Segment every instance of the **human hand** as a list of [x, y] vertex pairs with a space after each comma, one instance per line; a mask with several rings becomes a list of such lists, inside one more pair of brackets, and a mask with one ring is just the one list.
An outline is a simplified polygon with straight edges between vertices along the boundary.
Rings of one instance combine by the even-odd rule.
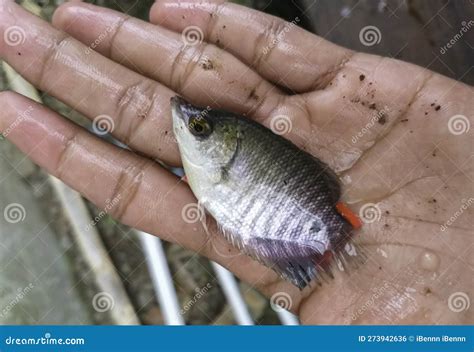
[[[25, 37], [18, 43], [0, 41], [0, 56], [41, 90], [54, 96], [91, 119], [112, 121], [111, 133], [134, 151], [127, 151], [108, 144], [50, 110], [14, 93], [1, 92], [0, 130], [35, 162], [80, 192], [99, 207], [105, 207], [108, 199], [120, 200], [109, 213], [123, 222], [194, 250], [225, 266], [269, 297], [283, 298], [305, 324], [472, 323], [472, 310], [457, 313], [448, 302], [454, 293], [461, 292], [472, 298], [472, 202], [472, 130], [459, 134], [453, 121], [469, 123], [473, 109], [474, 93], [471, 87], [410, 64], [344, 49], [271, 16], [232, 4], [218, 2], [158, 1], [150, 12], [152, 25], [106, 9], [79, 3], [66, 3], [57, 10], [52, 23], [58, 30], [9, 1], [0, 0], [0, 29], [3, 35], [13, 27]], [[169, 99], [178, 93], [196, 104], [243, 113], [280, 133], [303, 149], [323, 160], [339, 173], [343, 182], [343, 200], [361, 214], [366, 223], [356, 235], [355, 240], [368, 257], [368, 261], [349, 273], [335, 271], [335, 280], [300, 291], [264, 267], [232, 248], [212, 226], [209, 236], [199, 224], [181, 215], [196, 201], [187, 185], [152, 160], [159, 159], [170, 165], [180, 166], [179, 153], [172, 135]], [[204, 42], [193, 45], [194, 36], [181, 36], [190, 30], [203, 36]], [[461, 211], [453, 222], [446, 222]]]

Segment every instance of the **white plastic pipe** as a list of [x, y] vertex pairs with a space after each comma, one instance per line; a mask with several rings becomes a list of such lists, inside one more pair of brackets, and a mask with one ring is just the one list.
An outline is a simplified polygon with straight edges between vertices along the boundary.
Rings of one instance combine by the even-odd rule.
[[160, 307], [163, 314], [164, 321], [166, 325], [184, 325], [185, 323], [183, 318], [180, 312], [180, 308], [178, 300], [164, 250], [160, 239], [154, 236], [144, 232], [136, 230], [143, 248], [147, 260], [147, 264]]
[[55, 191], [67, 216], [74, 238], [83, 258], [94, 274], [95, 281], [100, 291], [96, 297], [106, 297], [111, 303], [109, 313], [115, 324], [126, 325], [133, 325], [140, 324], [139, 320], [120, 279], [95, 226], [90, 226], [95, 222], [91, 218], [84, 201], [80, 194], [70, 188], [61, 181], [53, 176], [49, 176], [50, 181], [54, 191]]
[[224, 294], [229, 302], [235, 317], [236, 321], [239, 325], [254, 325], [254, 322], [250, 314], [247, 306], [243, 298], [236, 280], [233, 274], [226, 269], [215, 262], [211, 262], [212, 265], [216, 273], [218, 279], [221, 284]]
[[290, 312], [286, 310], [279, 310], [278, 309], [277, 314], [283, 326], [284, 325], [300, 325], [299, 320], [295, 315]]

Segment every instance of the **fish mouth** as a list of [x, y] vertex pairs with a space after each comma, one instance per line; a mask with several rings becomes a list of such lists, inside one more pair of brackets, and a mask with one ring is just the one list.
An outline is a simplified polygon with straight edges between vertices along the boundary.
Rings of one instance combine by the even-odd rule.
[[173, 117], [178, 118], [184, 121], [185, 122], [187, 122], [186, 115], [183, 110], [184, 107], [189, 104], [189, 103], [179, 96], [175, 96], [170, 99], [170, 101]]

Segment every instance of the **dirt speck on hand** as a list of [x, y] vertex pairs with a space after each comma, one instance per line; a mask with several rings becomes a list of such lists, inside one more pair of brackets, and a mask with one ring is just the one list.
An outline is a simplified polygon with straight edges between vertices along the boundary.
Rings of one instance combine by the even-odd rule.
[[256, 93], [256, 88], [252, 88], [254, 89], [251, 89], [250, 94], [249, 92], [248, 98], [254, 100], [258, 100], [259, 98], [259, 97]]
[[385, 113], [381, 112], [380, 111], [380, 115], [377, 121], [379, 124], [383, 125], [387, 122], [387, 118]]
[[215, 68], [215, 66], [212, 60], [208, 58], [207, 58], [202, 62], [201, 61], [200, 66], [205, 70], [211, 70]]

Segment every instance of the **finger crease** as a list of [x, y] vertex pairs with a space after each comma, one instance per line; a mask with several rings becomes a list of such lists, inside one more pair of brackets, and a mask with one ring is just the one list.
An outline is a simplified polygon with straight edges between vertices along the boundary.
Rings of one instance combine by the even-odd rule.
[[147, 165], [151, 165], [151, 161], [145, 160], [139, 163], [132, 164], [125, 168], [121, 169], [118, 179], [112, 193], [112, 197], [108, 200], [113, 203], [117, 205], [112, 208], [110, 212], [113, 217], [120, 221], [122, 220], [128, 208], [133, 201], [142, 182]]
[[286, 30], [287, 26], [287, 22], [277, 19], [279, 20], [272, 20], [270, 26], [266, 27], [263, 32], [258, 35], [256, 40], [255, 51], [255, 55], [252, 61], [253, 62], [252, 66], [256, 68], [258, 72], [262, 63], [267, 60], [267, 59], [278, 44], [278, 40], [282, 33]]
[[277, 94], [276, 96], [277, 98], [274, 106], [271, 108], [269, 112], [264, 118], [260, 119], [256, 116], [255, 119], [258, 123], [264, 124], [268, 121], [275, 117], [274, 114], [279, 108], [279, 107], [283, 105], [284, 101], [287, 97], [288, 96]]
[[[143, 121], [147, 118], [155, 100], [154, 84], [148, 81], [142, 81], [124, 89], [118, 98], [117, 107], [115, 114], [118, 118], [114, 119], [118, 121], [117, 131], [122, 131], [121, 133], [124, 143], [128, 145], [131, 141], [141, 125]], [[128, 117], [126, 113], [127, 109], [131, 109], [132, 115]]]
[[214, 8], [212, 12], [210, 12], [210, 18], [207, 24], [206, 29], [206, 38], [209, 40], [217, 24], [219, 16], [222, 10], [226, 5], [225, 1], [224, 3], [216, 3]]
[[332, 67], [327, 69], [324, 73], [319, 74], [307, 90], [308, 92], [316, 90], [320, 90], [325, 89], [334, 78], [344, 69], [348, 62], [350, 62], [353, 57], [357, 52], [351, 52], [342, 59], [339, 63]]
[[[170, 81], [172, 86], [175, 91], [181, 92], [191, 74], [204, 55], [205, 49], [208, 44], [200, 44], [197, 46], [191, 46], [183, 45], [178, 53], [175, 58], [171, 67], [171, 77]], [[179, 71], [180, 66], [184, 67], [183, 71]], [[189, 58], [186, 57], [188, 53]]]
[[248, 112], [250, 114], [255, 114], [260, 108], [263, 104], [265, 100], [266, 95], [268, 94], [273, 87], [271, 87], [268, 91], [263, 94], [259, 94], [259, 88], [266, 82], [262, 79], [259, 80], [259, 81], [249, 92], [246, 99], [250, 108]]
[[62, 47], [68, 44], [71, 38], [65, 33], [61, 33], [57, 39], [54, 45], [49, 49], [45, 55], [44, 63], [41, 67], [38, 79], [39, 85], [40, 88], [46, 91], [45, 80], [46, 76], [45, 76], [49, 66], [53, 65]]
[[[122, 28], [125, 23], [126, 22], [132, 18], [128, 16], [124, 16], [126, 17], [121, 17], [116, 23], [114, 26], [115, 27], [110, 39], [109, 44], [108, 56], [112, 58], [114, 57], [114, 53], [113, 49], [115, 45], [114, 44], [117, 37]], [[107, 30], [109, 30], [109, 27], [107, 27]]]
[[66, 169], [65, 166], [68, 159], [72, 156], [72, 152], [73, 148], [77, 143], [77, 131], [74, 131], [72, 136], [69, 137], [63, 145], [63, 148], [60, 153], [56, 166], [55, 175], [56, 173], [57, 178], [62, 179], [63, 177], [63, 170]]

